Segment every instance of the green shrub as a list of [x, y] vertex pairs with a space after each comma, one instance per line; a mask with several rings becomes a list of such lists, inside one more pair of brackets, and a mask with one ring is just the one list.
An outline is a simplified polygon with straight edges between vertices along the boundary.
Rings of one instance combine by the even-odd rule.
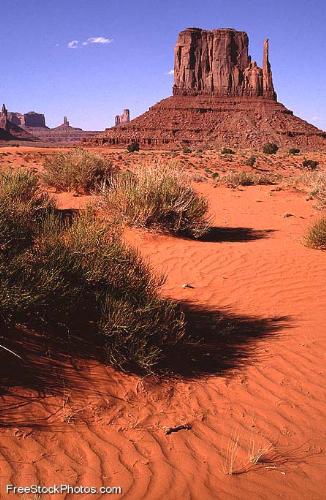
[[296, 148], [290, 148], [289, 150], [289, 154], [292, 155], [298, 155], [300, 153], [300, 149]]
[[263, 147], [263, 153], [266, 154], [274, 154], [278, 151], [279, 147], [274, 143], [266, 143]]
[[130, 153], [137, 152], [139, 151], [140, 147], [138, 142], [131, 142], [127, 147], [127, 151]]
[[32, 172], [24, 169], [14, 170], [4, 170], [0, 172], [0, 252], [7, 254], [13, 254], [21, 249], [27, 248], [35, 235], [36, 222], [40, 220], [44, 213], [52, 208], [53, 204], [47, 194], [39, 192], [37, 176]]
[[[12, 326], [19, 324], [35, 329], [40, 328], [49, 334], [68, 335], [72, 342], [82, 337], [92, 341], [104, 355], [106, 361], [123, 369], [136, 368], [150, 373], [164, 356], [165, 348], [178, 342], [184, 334], [184, 316], [175, 302], [159, 297], [159, 288], [163, 282], [162, 278], [155, 277], [136, 251], [125, 247], [121, 239], [121, 232], [118, 227], [97, 219], [91, 209], [71, 219], [65, 219], [52, 207], [40, 210], [36, 218], [35, 213], [43, 200], [42, 196], [35, 189], [33, 204], [26, 200], [26, 219], [29, 225], [21, 229], [29, 232], [22, 245], [17, 245], [15, 241], [1, 236], [11, 231], [5, 229], [6, 223], [10, 230], [16, 223], [17, 218], [15, 202], [18, 196], [7, 195], [17, 190], [7, 188], [8, 184], [16, 186], [17, 180], [10, 181], [8, 175], [6, 181], [0, 185], [0, 219], [3, 231], [0, 236], [0, 325]], [[4, 205], [3, 200], [11, 202], [11, 210], [3, 213]], [[23, 193], [32, 190], [21, 183]], [[34, 190], [37, 181], [28, 178]], [[22, 207], [17, 207], [19, 214]]]
[[186, 154], [190, 154], [192, 151], [190, 147], [186, 146], [183, 148], [183, 153]]
[[76, 149], [68, 152], [61, 152], [51, 156], [47, 157], [44, 163], [43, 181], [49, 186], [55, 187], [59, 191], [75, 191], [81, 193], [88, 193], [98, 190], [111, 181], [112, 176], [116, 170], [113, 166], [111, 161], [99, 155], [80, 149]]
[[308, 247], [316, 249], [326, 250], [326, 217], [320, 219], [312, 225], [309, 229], [307, 234], [305, 238], [305, 243]]
[[318, 165], [318, 161], [313, 160], [309, 159], [304, 159], [302, 163], [302, 167], [312, 170], [316, 169]]
[[116, 178], [111, 189], [108, 190], [105, 196], [106, 202], [110, 210], [122, 216], [127, 224], [147, 228], [155, 228], [166, 231], [176, 235], [188, 235], [197, 238], [206, 233], [209, 227], [209, 221], [207, 217], [208, 207], [207, 200], [195, 192], [185, 174], [175, 167], [162, 165], [157, 165], [148, 167], [139, 168], [136, 172], [121, 172]]
[[236, 153], [231, 149], [229, 148], [222, 148], [221, 150], [221, 154], [225, 155], [229, 155], [229, 154], [231, 155]]
[[5, 200], [19, 202], [27, 202], [32, 199], [34, 199], [38, 190], [38, 180], [34, 172], [25, 169], [21, 169], [14, 171], [10, 169], [7, 169], [0, 171], [0, 180], [1, 200]]
[[245, 163], [245, 165], [253, 167], [256, 162], [256, 157], [254, 156], [250, 156], [250, 157], [246, 159], [244, 163]]

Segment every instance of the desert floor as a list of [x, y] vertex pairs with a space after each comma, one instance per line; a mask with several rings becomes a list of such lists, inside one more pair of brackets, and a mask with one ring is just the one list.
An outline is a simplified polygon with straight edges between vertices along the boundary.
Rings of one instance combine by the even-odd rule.
[[[212, 152], [195, 155], [152, 152], [130, 155], [120, 151], [111, 151], [112, 159], [125, 167], [137, 162], [159, 160], [179, 161], [196, 175], [195, 187], [209, 199], [214, 229], [207, 241], [193, 241], [150, 232], [125, 230], [126, 243], [137, 247], [155, 270], [168, 276], [162, 293], [185, 303], [191, 311], [191, 320], [205, 342], [174, 361], [180, 373], [173, 378], [143, 377], [118, 372], [91, 359], [60, 353], [41, 336], [28, 332], [16, 347], [33, 368], [8, 385], [1, 397], [0, 418], [0, 497], [5, 498], [4, 485], [61, 484], [92, 486], [122, 486], [124, 499], [277, 499], [325, 499], [326, 432], [325, 419], [326, 270], [325, 252], [306, 248], [302, 242], [306, 230], [322, 213], [315, 208], [315, 200], [288, 185], [303, 158], [279, 154], [272, 158], [258, 159], [258, 170], [282, 173], [287, 178], [287, 188], [273, 185], [230, 188], [213, 183], [211, 172], [244, 169], [242, 155], [230, 160]], [[8, 165], [41, 168], [43, 156], [54, 151], [31, 148], [1, 148], [1, 168]], [[54, 194], [61, 208], [83, 207], [92, 198], [64, 193]], [[166, 428], [186, 424], [190, 427], [167, 435]], [[315, 153], [307, 156], [326, 164], [326, 156]], [[54, 496], [50, 498], [91, 498], [86, 495]], [[19, 369], [13, 361], [13, 373]], [[92, 495], [91, 499], [109, 496]], [[37, 499], [32, 494], [25, 499]]]

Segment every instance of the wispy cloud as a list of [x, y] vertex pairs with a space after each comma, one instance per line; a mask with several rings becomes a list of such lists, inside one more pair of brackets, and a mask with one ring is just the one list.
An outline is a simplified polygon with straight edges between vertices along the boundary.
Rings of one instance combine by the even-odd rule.
[[113, 42], [113, 39], [106, 37], [98, 36], [100, 37], [90, 37], [86, 40], [85, 41], [73, 40], [68, 43], [67, 47], [70, 49], [75, 49], [85, 47], [85, 46], [94, 44], [95, 45], [105, 45], [109, 44]]
[[174, 69], [171, 69], [170, 72], [169, 70], [167, 74], [170, 75], [174, 75]]
[[112, 39], [105, 37], [89, 37], [84, 43], [83, 41], [83, 45], [94, 44], [98, 44], [103, 45], [112, 43], [113, 39]]
[[77, 49], [79, 45], [79, 41], [77, 40], [73, 40], [69, 42], [67, 46], [70, 49]]

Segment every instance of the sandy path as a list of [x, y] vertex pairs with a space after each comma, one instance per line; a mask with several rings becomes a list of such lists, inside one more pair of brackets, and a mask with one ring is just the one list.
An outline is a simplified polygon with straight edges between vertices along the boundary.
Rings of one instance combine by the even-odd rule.
[[[239, 342], [232, 345], [219, 365], [207, 360], [210, 376], [165, 382], [119, 374], [94, 362], [81, 361], [74, 367], [66, 363], [46, 367], [63, 382], [57, 395], [29, 401], [36, 393], [16, 390], [17, 396], [4, 399], [0, 420], [12, 424], [1, 431], [0, 446], [1, 474], [1, 492], [8, 481], [18, 485], [65, 483], [84, 485], [121, 485], [126, 499], [242, 499], [253, 498], [324, 499], [326, 457], [324, 369], [326, 291], [325, 274], [325, 253], [304, 248], [300, 241], [306, 228], [318, 214], [301, 194], [273, 190], [269, 187], [252, 187], [237, 191], [200, 184], [199, 189], [209, 197], [216, 226], [224, 226], [224, 230], [215, 232], [212, 241], [198, 242], [139, 232], [127, 232], [126, 239], [139, 248], [156, 269], [168, 273], [164, 294], [206, 308], [209, 316], [217, 309], [238, 317], [246, 332], [234, 332]], [[249, 461], [250, 450], [270, 446], [263, 463], [254, 464]], [[191, 423], [192, 429], [166, 435], [163, 427]], [[227, 449], [233, 439], [237, 441], [233, 464]], [[29, 404], [19, 409], [11, 406], [19, 401]], [[184, 283], [190, 283], [195, 288], [181, 288]], [[67, 499], [88, 497], [67, 495]], [[231, 467], [235, 475], [225, 475]], [[95, 495], [91, 498], [108, 498]]]

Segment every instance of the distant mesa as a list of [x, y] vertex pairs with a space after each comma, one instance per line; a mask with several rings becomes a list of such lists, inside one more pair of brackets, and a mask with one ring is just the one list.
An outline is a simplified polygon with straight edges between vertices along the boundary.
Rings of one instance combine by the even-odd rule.
[[121, 125], [120, 118], [116, 121], [116, 125], [93, 139], [94, 143], [123, 147], [131, 142], [137, 142], [144, 148], [159, 148], [170, 149], [187, 145], [199, 147], [208, 145], [238, 147], [260, 147], [267, 142], [275, 142], [282, 147], [299, 147], [303, 149], [326, 149], [326, 133], [296, 116], [277, 100], [277, 95], [274, 88], [271, 65], [269, 59], [269, 40], [264, 41], [263, 49], [262, 68], [249, 55], [249, 36], [244, 32], [229, 28], [209, 30], [197, 28], [189, 28], [179, 33], [174, 53], [174, 76], [173, 95], [159, 102], [142, 115]]
[[46, 128], [45, 118], [44, 114], [37, 113], [33, 111], [24, 114], [16, 112], [8, 112], [8, 120], [12, 123], [20, 127], [33, 128]]
[[0, 140], [10, 141], [11, 140], [20, 140], [37, 142], [52, 143], [63, 145], [75, 142], [86, 141], [100, 132], [96, 131], [85, 131], [80, 128], [70, 126], [69, 119], [65, 116], [62, 124], [52, 129], [46, 126], [46, 122], [44, 114], [38, 113], [32, 111], [24, 114], [19, 112], [9, 112], [4, 104], [0, 114]]
[[86, 141], [99, 133], [94, 131], [85, 131], [80, 128], [71, 126], [67, 116], [64, 116], [62, 124], [47, 131], [41, 131], [39, 128], [37, 131], [38, 138], [42, 141], [51, 143], [64, 144], [76, 143], [82, 141]]
[[131, 122], [130, 121], [130, 113], [129, 109], [124, 109], [122, 114], [120, 115], [116, 115], [115, 118], [115, 126], [117, 126]]

